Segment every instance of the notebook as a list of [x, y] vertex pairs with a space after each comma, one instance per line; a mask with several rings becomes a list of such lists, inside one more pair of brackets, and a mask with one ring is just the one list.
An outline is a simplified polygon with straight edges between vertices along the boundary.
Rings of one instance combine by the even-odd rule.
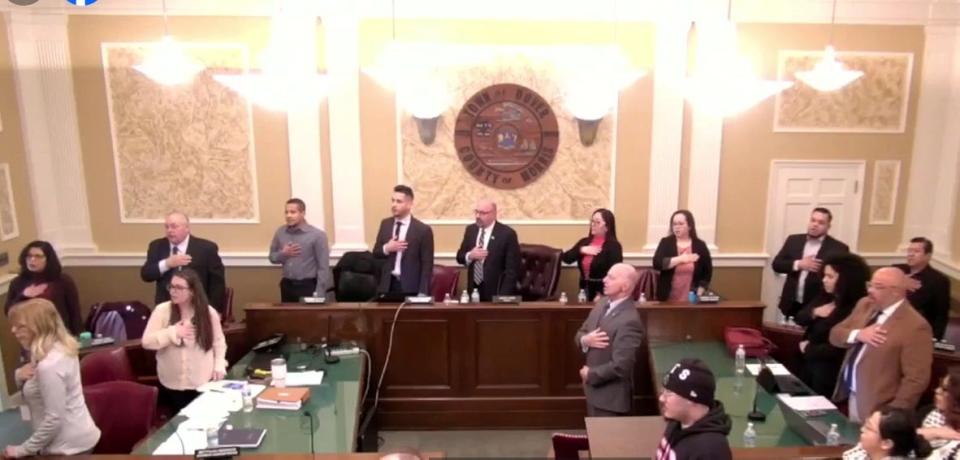
[[220, 429], [218, 435], [218, 447], [255, 448], [259, 447], [266, 433], [266, 429], [252, 428], [241, 428], [237, 429]]
[[301, 387], [280, 388], [276, 387], [270, 387], [263, 391], [257, 398], [257, 408], [293, 410], [299, 410], [302, 406], [303, 402], [309, 399], [310, 389]]

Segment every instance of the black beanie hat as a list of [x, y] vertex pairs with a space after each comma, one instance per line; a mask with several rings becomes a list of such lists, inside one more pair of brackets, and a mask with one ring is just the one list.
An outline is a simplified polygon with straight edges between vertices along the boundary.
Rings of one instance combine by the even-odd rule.
[[704, 362], [698, 359], [687, 358], [681, 360], [673, 366], [669, 372], [664, 376], [663, 387], [690, 401], [710, 407], [713, 405], [716, 384], [714, 375]]

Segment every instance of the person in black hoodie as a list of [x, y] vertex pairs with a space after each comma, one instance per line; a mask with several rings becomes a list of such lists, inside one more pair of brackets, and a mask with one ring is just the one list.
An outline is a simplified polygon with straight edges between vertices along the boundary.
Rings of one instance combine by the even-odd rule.
[[731, 420], [724, 410], [722, 403], [714, 399], [716, 383], [714, 375], [704, 362], [698, 359], [683, 359], [676, 363], [664, 378], [663, 389], [659, 398], [662, 414], [668, 421], [662, 438], [658, 445], [655, 460], [731, 460], [732, 455], [727, 438], [732, 426]]

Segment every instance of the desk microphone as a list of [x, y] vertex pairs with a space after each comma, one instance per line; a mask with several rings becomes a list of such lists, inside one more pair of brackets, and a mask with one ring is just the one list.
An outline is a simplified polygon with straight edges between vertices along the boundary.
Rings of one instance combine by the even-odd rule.
[[753, 402], [752, 411], [746, 415], [750, 421], [759, 421], [761, 422], [766, 420], [766, 414], [758, 410], [757, 404], [758, 400], [758, 396], [761, 388], [766, 390], [769, 388], [774, 388], [776, 384], [772, 371], [767, 367], [763, 358], [761, 357], [760, 362], [761, 367], [755, 380], [756, 381], [755, 392]]

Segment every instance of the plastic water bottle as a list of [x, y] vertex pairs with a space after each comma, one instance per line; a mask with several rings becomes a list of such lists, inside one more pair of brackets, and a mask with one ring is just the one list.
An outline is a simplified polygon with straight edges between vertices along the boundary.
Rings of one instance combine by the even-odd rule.
[[785, 325], [786, 323], [786, 317], [782, 311], [777, 311], [777, 323], [781, 325]]
[[788, 316], [786, 322], [788, 326], [796, 326], [796, 324], [793, 317], [792, 316]]
[[566, 292], [561, 292], [559, 299], [559, 303], [562, 305], [566, 305], [568, 302], [568, 298]]
[[754, 428], [754, 424], [751, 422], [749, 422], [743, 434], [743, 446], [749, 448], [756, 447], [756, 442], [757, 434]]
[[478, 289], [474, 289], [471, 295], [471, 299], [470, 299], [472, 303], [479, 303], [480, 301], [480, 296], [479, 291]]
[[737, 348], [735, 355], [735, 366], [736, 373], [739, 377], [744, 374], [746, 366], [746, 353], [744, 348], [741, 343]]
[[640, 304], [645, 304], [647, 301], [647, 297], [646, 299], [645, 293], [641, 292], [640, 294], [639, 301]]
[[580, 289], [578, 293], [578, 295], [577, 300], [579, 304], [583, 304], [587, 303], [587, 295], [585, 289]]
[[244, 384], [242, 391], [243, 412], [248, 413], [254, 411], [254, 401], [251, 390], [248, 384]]
[[445, 305], [449, 305], [452, 303], [452, 299], [449, 292], [447, 292], [444, 297], [443, 302]]
[[696, 292], [691, 290], [688, 294], [688, 302], [691, 304], [697, 304], [698, 302], [698, 298]]
[[470, 299], [470, 298], [466, 289], [464, 289], [460, 297], [460, 302], [461, 304], [465, 304], [469, 303]]
[[205, 431], [206, 431], [207, 445], [208, 448], [214, 448], [218, 447], [219, 441], [219, 427], [216, 423], [212, 425], [207, 427]]
[[826, 436], [826, 444], [829, 446], [836, 446], [840, 444], [840, 435], [838, 431], [838, 427], [836, 423], [832, 423], [830, 427], [829, 431]]

